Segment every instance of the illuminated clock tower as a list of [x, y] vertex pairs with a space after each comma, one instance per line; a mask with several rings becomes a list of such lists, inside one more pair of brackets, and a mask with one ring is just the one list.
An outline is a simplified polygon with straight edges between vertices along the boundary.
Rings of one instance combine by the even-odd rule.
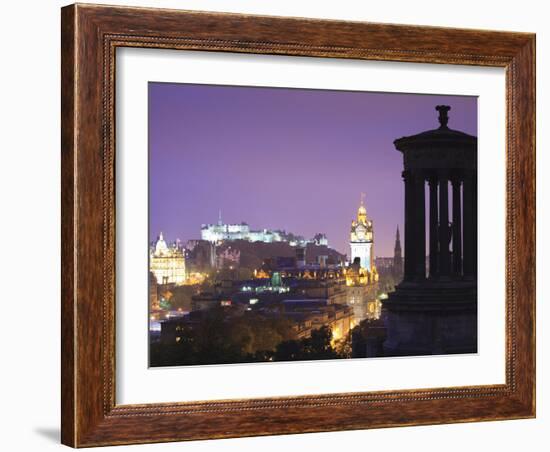
[[359, 258], [361, 267], [371, 272], [374, 266], [373, 235], [373, 228], [372, 221], [368, 220], [366, 210], [364, 203], [364, 194], [361, 194], [361, 202], [357, 212], [357, 219], [352, 221], [351, 228], [350, 238], [351, 258], [351, 262], [354, 262], [356, 258]]

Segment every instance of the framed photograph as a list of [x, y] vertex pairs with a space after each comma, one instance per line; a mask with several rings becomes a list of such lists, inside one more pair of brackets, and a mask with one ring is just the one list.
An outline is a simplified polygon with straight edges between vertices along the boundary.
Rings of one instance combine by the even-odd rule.
[[62, 8], [62, 443], [78, 447], [523, 418], [535, 417], [535, 38], [534, 34], [75, 4]]

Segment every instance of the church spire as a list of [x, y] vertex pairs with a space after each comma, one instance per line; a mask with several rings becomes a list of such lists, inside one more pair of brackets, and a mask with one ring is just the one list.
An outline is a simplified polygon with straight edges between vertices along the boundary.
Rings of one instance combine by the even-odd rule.
[[394, 251], [393, 266], [393, 271], [395, 276], [401, 276], [403, 269], [403, 262], [401, 245], [400, 240], [399, 226], [397, 224], [395, 243]]
[[395, 242], [394, 255], [401, 257], [401, 246], [400, 239], [399, 226], [397, 225]]

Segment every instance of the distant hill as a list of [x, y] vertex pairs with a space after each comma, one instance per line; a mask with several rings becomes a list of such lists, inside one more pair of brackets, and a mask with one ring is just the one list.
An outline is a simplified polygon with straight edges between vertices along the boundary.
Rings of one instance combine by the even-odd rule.
[[[260, 267], [266, 259], [273, 259], [279, 257], [295, 257], [295, 247], [290, 246], [287, 242], [275, 242], [271, 243], [259, 242], [253, 242], [242, 240], [230, 241], [226, 242], [220, 246], [221, 251], [227, 248], [236, 249], [240, 251], [240, 266], [251, 269], [255, 269]], [[346, 256], [331, 248], [324, 245], [317, 245], [309, 243], [306, 248], [306, 263], [316, 263], [318, 257], [323, 255], [328, 256], [328, 263], [336, 263], [346, 260]]]

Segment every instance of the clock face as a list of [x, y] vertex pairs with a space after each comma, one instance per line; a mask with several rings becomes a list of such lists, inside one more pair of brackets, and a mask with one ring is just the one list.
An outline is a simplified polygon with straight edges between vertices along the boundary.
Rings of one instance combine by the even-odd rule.
[[358, 238], [358, 239], [363, 240], [366, 238], [366, 230], [365, 226], [361, 225], [358, 225], [356, 229], [356, 234]]

